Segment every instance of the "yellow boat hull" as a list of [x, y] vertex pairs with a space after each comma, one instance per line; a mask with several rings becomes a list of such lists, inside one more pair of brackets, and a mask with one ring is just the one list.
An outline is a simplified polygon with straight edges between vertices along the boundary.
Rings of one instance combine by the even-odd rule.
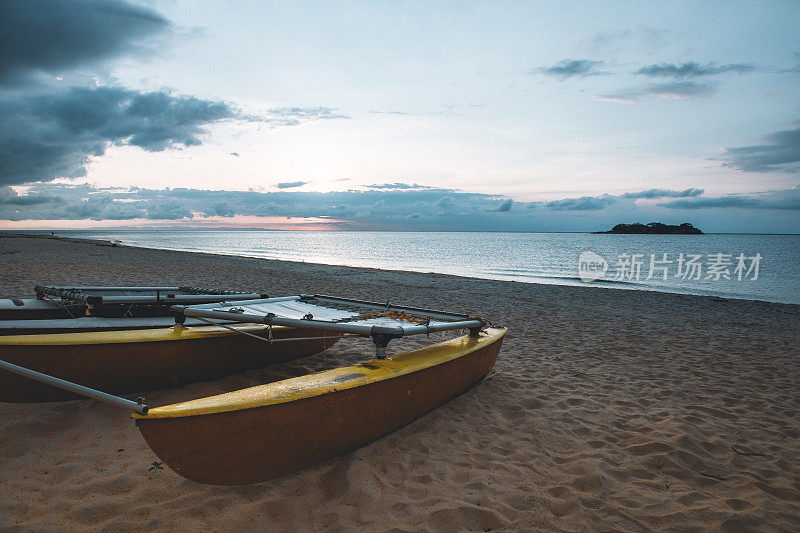
[[[269, 343], [217, 326], [199, 326], [186, 328], [175, 327], [154, 329], [58, 334], [0, 336], [0, 360], [106, 392], [119, 394], [174, 387], [319, 353], [332, 346], [338, 339], [337, 334], [325, 331], [273, 327], [273, 338], [311, 338], [306, 340]], [[0, 369], [0, 402], [40, 402], [78, 399], [76, 395]], [[234, 327], [266, 338], [266, 326], [246, 324]]]
[[145, 415], [133, 415], [142, 434], [155, 453], [178, 474], [197, 482], [218, 485], [239, 485], [259, 482], [301, 469], [361, 446], [407, 424], [464, 392], [484, 377], [494, 366], [506, 329], [490, 328], [476, 337], [466, 336], [395, 356], [210, 397], [152, 409]]

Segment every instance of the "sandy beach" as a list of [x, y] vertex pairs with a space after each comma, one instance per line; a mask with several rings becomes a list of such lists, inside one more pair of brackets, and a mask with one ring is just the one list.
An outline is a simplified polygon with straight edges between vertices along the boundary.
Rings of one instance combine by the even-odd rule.
[[[145, 285], [189, 285], [264, 292], [276, 295], [307, 293], [333, 294], [480, 314], [510, 329], [493, 372], [470, 391], [397, 432], [353, 452], [280, 479], [243, 487], [211, 487], [185, 480], [167, 468], [150, 469], [156, 459], [125, 412], [91, 400], [45, 404], [0, 404], [0, 530], [139, 530], [144, 529], [282, 531], [328, 530], [459, 531], [544, 530], [548, 531], [645, 530], [800, 531], [800, 306], [651, 292], [530, 284], [122, 247], [107, 243], [0, 235], [0, 296], [32, 297], [34, 284]], [[367, 344], [347, 339], [323, 355], [177, 389], [146, 392], [148, 404], [157, 405], [233, 390], [357, 360], [372, 352]], [[396, 343], [395, 352], [414, 343]]]

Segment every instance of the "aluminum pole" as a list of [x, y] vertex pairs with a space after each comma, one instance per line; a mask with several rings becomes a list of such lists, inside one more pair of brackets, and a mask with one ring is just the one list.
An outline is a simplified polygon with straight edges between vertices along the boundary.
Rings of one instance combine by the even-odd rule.
[[146, 415], [149, 409], [147, 405], [142, 404], [68, 381], [35, 371], [4, 361], [0, 360], [0, 368], [19, 375], [59, 388], [84, 396], [127, 409]]

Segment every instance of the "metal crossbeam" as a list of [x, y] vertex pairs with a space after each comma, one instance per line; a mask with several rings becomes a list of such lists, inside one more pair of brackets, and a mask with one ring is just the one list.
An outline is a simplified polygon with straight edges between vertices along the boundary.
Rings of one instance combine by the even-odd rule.
[[222, 319], [301, 328], [319, 329], [345, 332], [367, 337], [377, 334], [385, 334], [397, 338], [407, 335], [424, 334], [442, 331], [477, 328], [483, 326], [483, 322], [479, 320], [462, 320], [424, 325], [420, 324], [407, 326], [385, 326], [347, 322], [333, 322], [310, 319], [301, 319], [289, 318], [271, 314], [261, 315], [244, 312], [235, 312], [183, 306], [173, 306], [171, 310], [179, 312], [188, 317], [197, 317]]

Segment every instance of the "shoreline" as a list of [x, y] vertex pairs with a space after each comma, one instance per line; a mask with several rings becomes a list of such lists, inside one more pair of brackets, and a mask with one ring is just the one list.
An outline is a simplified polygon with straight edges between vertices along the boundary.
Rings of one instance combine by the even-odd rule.
[[539, 281], [529, 281], [483, 278], [428, 271], [405, 270], [358, 266], [328, 263], [314, 263], [218, 252], [151, 247], [133, 244], [127, 244], [99, 239], [90, 239], [53, 235], [0, 231], [0, 238], [40, 238], [100, 246], [182, 253], [256, 260], [272, 262], [278, 264], [283, 263], [293, 265], [316, 265], [321, 267], [346, 268], [370, 272], [403, 273], [434, 277], [454, 278], [458, 279], [532, 285], [571, 287], [581, 289], [593, 289], [617, 291], [631, 291], [715, 299], [781, 305], [796, 306], [800, 307], [800, 303], [792, 303], [746, 298], [738, 298], [734, 296], [721, 296], [710, 294], [699, 294], [691, 292], [678, 292], [659, 290], [650, 287], [640, 286], [602, 287], [578, 283], [571, 284], [563, 283], [546, 283]]
[[[800, 530], [800, 397], [796, 394], [800, 375], [800, 305], [653, 292], [509, 282], [246, 258], [41, 238], [0, 238], [0, 295], [30, 296], [34, 284], [167, 285], [191, 284], [284, 295], [310, 291], [476, 314], [509, 329], [494, 369], [487, 378], [457, 398], [399, 430], [354, 451], [299, 472], [263, 483], [240, 487], [210, 487], [185, 480], [168, 469], [152, 468], [158, 461], [126, 414], [93, 400], [40, 404], [0, 404], [0, 530], [137, 530], [141, 529], [342, 530], [643, 530], [668, 528], [687, 530]], [[141, 392], [148, 404], [156, 406], [227, 392], [334, 367], [350, 365], [372, 356], [361, 341], [345, 338], [323, 354], [178, 388]], [[414, 339], [398, 339], [389, 353], [406, 350]]]

